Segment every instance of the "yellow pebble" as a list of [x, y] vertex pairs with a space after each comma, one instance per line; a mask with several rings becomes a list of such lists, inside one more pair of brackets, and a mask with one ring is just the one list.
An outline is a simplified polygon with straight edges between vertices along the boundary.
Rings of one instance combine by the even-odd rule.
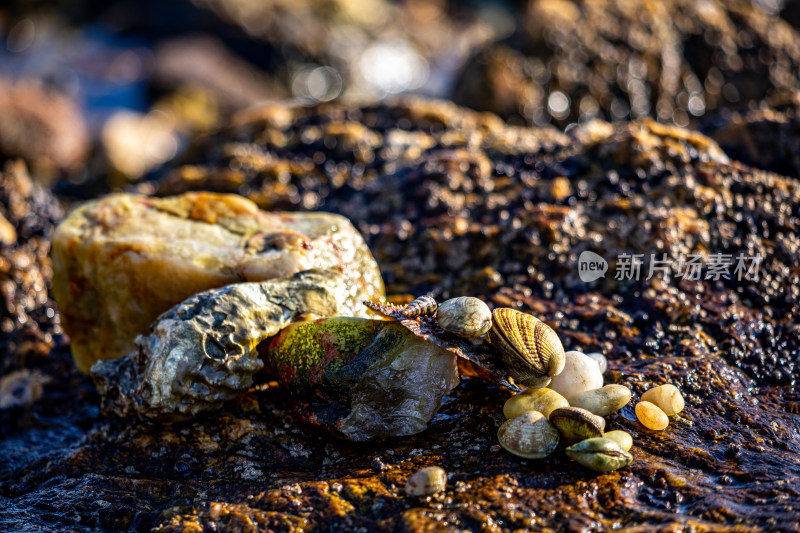
[[679, 390], [674, 385], [668, 384], [655, 387], [647, 391], [642, 395], [641, 400], [652, 403], [661, 409], [666, 415], [671, 416], [678, 413], [684, 409], [685, 402]]
[[556, 409], [569, 406], [568, 401], [558, 393], [548, 388], [541, 388], [537, 389], [526, 389], [512, 397], [505, 403], [503, 410], [506, 419], [512, 419], [528, 411], [538, 411], [548, 418], [551, 412]]
[[638, 420], [646, 427], [650, 429], [659, 431], [664, 429], [669, 425], [669, 420], [666, 414], [658, 407], [652, 403], [647, 401], [641, 401], [636, 405], [635, 410]]
[[607, 438], [613, 440], [625, 451], [629, 451], [631, 448], [633, 443], [632, 436], [628, 433], [624, 431], [620, 430], [613, 430], [603, 434], [603, 438]]

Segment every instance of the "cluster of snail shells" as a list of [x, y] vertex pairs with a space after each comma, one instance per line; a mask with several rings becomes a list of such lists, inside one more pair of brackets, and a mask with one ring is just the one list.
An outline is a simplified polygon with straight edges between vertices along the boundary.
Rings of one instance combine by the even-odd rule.
[[439, 306], [431, 296], [424, 296], [414, 300], [401, 311], [403, 317], [434, 315], [439, 326], [446, 331], [465, 338], [484, 338], [497, 358], [504, 364], [510, 376], [519, 384], [531, 387], [543, 386], [563, 370], [565, 362], [565, 351], [555, 331], [536, 317], [511, 308], [498, 308], [491, 311], [483, 301], [477, 298], [463, 296], [447, 300]]

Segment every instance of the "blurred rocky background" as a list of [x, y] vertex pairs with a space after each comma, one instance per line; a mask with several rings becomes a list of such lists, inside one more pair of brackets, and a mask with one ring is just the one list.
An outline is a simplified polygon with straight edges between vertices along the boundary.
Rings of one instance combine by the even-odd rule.
[[[341, 99], [367, 101], [405, 92], [448, 99], [475, 109], [491, 111], [512, 123], [564, 127], [592, 119], [625, 120], [649, 117], [681, 126], [691, 126], [717, 137], [726, 151], [745, 162], [794, 175], [798, 164], [782, 132], [794, 124], [800, 60], [799, 3], [774, 0], [631, 2], [546, 0], [514, 2], [419, 0], [296, 1], [194, 0], [86, 2], [18, 1], [0, 6], [0, 113], [0, 154], [5, 158], [24, 157], [39, 180], [58, 183], [58, 193], [81, 198], [143, 179], [149, 172], [182, 153], [194, 132], [206, 130], [231, 112], [265, 101], [290, 100], [302, 105]], [[768, 153], [753, 151], [753, 137], [776, 139]]]

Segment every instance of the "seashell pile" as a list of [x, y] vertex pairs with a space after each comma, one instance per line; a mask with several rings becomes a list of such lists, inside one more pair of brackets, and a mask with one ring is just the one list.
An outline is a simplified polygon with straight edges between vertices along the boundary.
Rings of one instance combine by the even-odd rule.
[[[541, 459], [553, 453], [561, 442], [565, 443], [567, 456], [586, 467], [599, 472], [609, 472], [629, 465], [634, 460], [630, 452], [634, 442], [631, 435], [621, 429], [605, 432], [606, 418], [631, 402], [632, 392], [628, 387], [616, 384], [603, 385], [603, 375], [609, 363], [602, 353], [585, 354], [579, 351], [565, 351], [555, 331], [534, 316], [509, 308], [498, 308], [491, 311], [485, 303], [474, 297], [457, 297], [438, 304], [432, 296], [423, 296], [404, 306], [364, 302], [369, 308], [388, 317], [404, 321], [423, 320], [447, 339], [464, 338], [478, 344], [483, 343], [495, 359], [494, 363], [517, 384], [527, 387], [508, 399], [502, 409], [506, 420], [498, 430], [497, 437], [502, 448], [514, 455], [527, 459]], [[648, 389], [634, 409], [641, 425], [651, 430], [664, 430], [669, 424], [669, 417], [681, 412], [686, 402], [675, 385], [667, 384]]]

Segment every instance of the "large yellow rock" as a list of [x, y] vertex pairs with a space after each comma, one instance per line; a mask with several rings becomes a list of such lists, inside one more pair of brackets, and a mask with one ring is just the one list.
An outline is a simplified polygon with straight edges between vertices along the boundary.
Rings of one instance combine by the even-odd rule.
[[271, 213], [260, 211], [254, 203], [239, 196], [207, 193], [188, 193], [177, 197], [157, 198], [118, 194], [86, 203], [72, 212], [57, 228], [53, 238], [53, 292], [60, 309], [63, 328], [70, 338], [74, 360], [80, 370], [87, 373], [94, 362], [120, 357], [134, 349], [134, 337], [149, 332], [149, 326], [158, 315], [198, 292], [236, 282], [261, 281], [285, 276], [311, 268], [333, 269], [342, 273], [342, 308], [354, 316], [366, 316], [361, 300], [382, 295], [383, 287], [379, 270], [362, 237], [345, 217], [327, 213]]

